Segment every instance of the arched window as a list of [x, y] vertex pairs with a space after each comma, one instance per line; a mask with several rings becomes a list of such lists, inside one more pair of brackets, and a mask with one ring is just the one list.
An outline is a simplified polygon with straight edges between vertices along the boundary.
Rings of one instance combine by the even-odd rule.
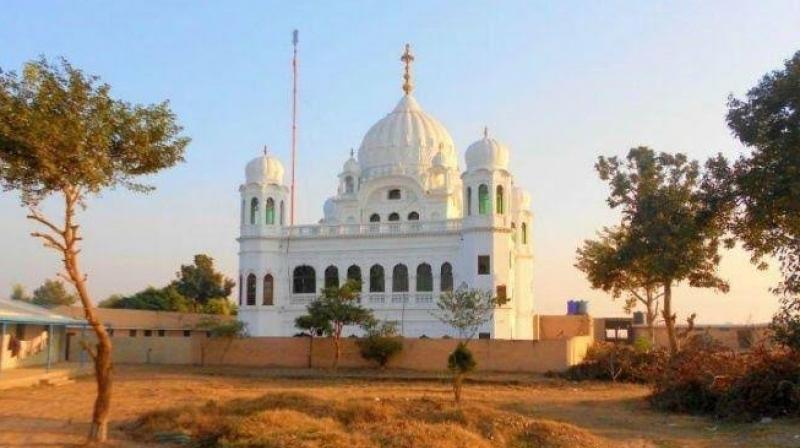
[[397, 200], [401, 199], [401, 190], [399, 189], [390, 189], [388, 193], [388, 199], [391, 200]]
[[392, 279], [392, 292], [408, 292], [409, 288], [408, 275], [408, 271], [407, 267], [403, 264], [399, 264], [394, 266], [393, 270]]
[[523, 222], [521, 225], [521, 238], [522, 244], [527, 244], [527, 227], [526, 223]]
[[385, 281], [384, 270], [381, 265], [375, 264], [370, 269], [370, 292], [385, 292]]
[[339, 277], [338, 268], [332, 265], [327, 267], [324, 273], [324, 284], [325, 288], [334, 287], [339, 287]]
[[375, 213], [371, 215], [369, 219], [370, 222], [380, 222], [380, 215], [376, 213]]
[[516, 226], [514, 222], [512, 222], [511, 225], [511, 238], [513, 242], [516, 242], [517, 238], [516, 231]]
[[[358, 282], [360, 286], [362, 283], [362, 279], [361, 270], [359, 266], [355, 265], [351, 265], [347, 271], [347, 279], [352, 280]], [[359, 288], [360, 291], [363, 288]]]
[[263, 279], [263, 305], [274, 305], [274, 280], [272, 274], [266, 274]]
[[258, 212], [259, 202], [257, 198], [252, 198], [250, 204], [250, 224], [256, 224]]
[[280, 204], [280, 211], [279, 209], [280, 215], [280, 225], [285, 225], [285, 210], [284, 201], [281, 201]]
[[433, 289], [433, 285], [432, 270], [430, 265], [426, 263], [423, 263], [417, 266], [416, 283], [416, 291], [421, 292], [431, 292]]
[[466, 201], [467, 214], [469, 217], [472, 213], [472, 191], [471, 187], [467, 187], [466, 193], [466, 197], [465, 201]]
[[408, 214], [408, 220], [411, 221], [418, 221], [419, 219], [419, 213], [415, 211], [413, 211]]
[[442, 264], [440, 272], [440, 291], [444, 292], [453, 290], [453, 273], [451, 264], [447, 262]]
[[243, 279], [243, 277], [240, 273], [239, 277], [238, 292], [238, 302], [241, 307], [242, 304], [244, 286]]
[[246, 305], [256, 305], [256, 278], [255, 274], [250, 273], [247, 277], [247, 288]]
[[504, 191], [502, 186], [498, 185], [496, 188], [496, 213], [499, 214], [503, 214], [504, 212], [504, 197], [503, 193]]
[[315, 293], [316, 285], [316, 278], [315, 271], [311, 266], [303, 265], [295, 268], [293, 272], [293, 293], [298, 294], [311, 294]]
[[489, 189], [487, 185], [481, 184], [479, 187], [478, 195], [479, 205], [479, 214], [484, 215], [490, 214], [491, 210], [491, 203], [489, 193]]
[[265, 224], [270, 225], [275, 225], [275, 204], [273, 198], [268, 198], [265, 204]]
[[241, 204], [240, 217], [241, 225], [245, 225], [246, 209], [246, 201], [242, 198]]
[[394, 212], [388, 216], [388, 221], [399, 221], [400, 219], [400, 217], [398, 213]]
[[354, 181], [352, 176], [348, 176], [346, 177], [345, 178], [345, 193], [350, 194], [354, 193]]

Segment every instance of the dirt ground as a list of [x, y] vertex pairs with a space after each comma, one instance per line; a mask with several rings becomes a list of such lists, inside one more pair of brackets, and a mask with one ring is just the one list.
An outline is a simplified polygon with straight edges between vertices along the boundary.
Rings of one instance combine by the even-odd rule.
[[[478, 382], [465, 385], [465, 400], [525, 416], [570, 423], [626, 447], [800, 447], [800, 420], [747, 424], [723, 424], [706, 418], [670, 415], [651, 410], [644, 400], [648, 389], [640, 386], [566, 382], [526, 376], [497, 375], [477, 377]], [[147, 411], [183, 405], [201, 405], [209, 400], [225, 401], [238, 398], [254, 398], [269, 392], [300, 392], [324, 398], [383, 399], [426, 398], [448, 401], [451, 397], [450, 385], [441, 379], [416, 377], [411, 381], [386, 376], [382, 378], [366, 378], [356, 375], [333, 377], [324, 372], [302, 371], [296, 372], [243, 369], [202, 369], [191, 367], [173, 367], [117, 366], [109, 446], [132, 447], [145, 446], [133, 441], [121, 427]], [[88, 426], [95, 389], [93, 378], [83, 378], [72, 384], [60, 386], [11, 389], [0, 392], [0, 447], [53, 447], [82, 445]]]

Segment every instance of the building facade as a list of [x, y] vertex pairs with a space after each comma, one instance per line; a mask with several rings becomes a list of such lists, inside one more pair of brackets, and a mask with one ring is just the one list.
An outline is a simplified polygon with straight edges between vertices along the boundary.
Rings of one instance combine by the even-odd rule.
[[284, 182], [284, 167], [278, 159], [266, 153], [247, 163], [244, 183], [240, 187], [241, 201], [239, 297], [241, 319], [248, 324], [249, 333], [256, 336], [288, 336], [298, 333], [293, 323], [325, 286], [342, 284], [349, 277], [362, 281], [361, 304], [373, 310], [379, 319], [396, 321], [403, 336], [412, 337], [454, 335], [455, 331], [438, 321], [434, 315], [438, 295], [463, 285], [490, 291], [509, 300], [496, 310], [480, 336], [507, 339], [531, 339], [533, 299], [530, 195], [515, 185], [509, 166], [509, 149], [483, 131], [483, 137], [469, 146], [465, 152], [466, 170], [460, 170], [457, 150], [445, 126], [422, 109], [413, 96], [409, 65], [412, 58], [407, 48], [404, 94], [394, 109], [367, 131], [356, 156], [351, 152], [338, 175], [338, 192], [324, 203], [322, 220], [316, 225], [287, 225], [291, 193]]

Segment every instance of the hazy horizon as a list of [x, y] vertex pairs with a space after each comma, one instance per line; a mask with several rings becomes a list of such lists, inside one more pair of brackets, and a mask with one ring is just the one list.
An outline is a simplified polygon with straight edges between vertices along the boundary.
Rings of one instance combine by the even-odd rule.
[[[19, 71], [23, 63], [44, 54], [51, 59], [61, 56], [111, 85], [113, 96], [138, 104], [169, 100], [191, 141], [184, 163], [149, 179], [158, 189], [147, 196], [119, 190], [92, 199], [79, 218], [85, 233], [83, 264], [95, 300], [165, 284], [197, 253], [208, 253], [230, 278], [236, 277], [239, 194], [245, 164], [267, 145], [289, 168], [291, 31], [300, 29], [300, 95], [297, 222], [314, 223], [321, 219], [323, 200], [336, 192], [337, 176], [352, 147], [356, 150], [369, 127], [391, 110], [402, 94], [400, 54], [406, 41], [414, 47], [415, 96], [423, 108], [446, 126], [457, 145], [462, 169], [464, 151], [488, 125], [491, 135], [509, 146], [513, 176], [533, 197], [534, 311], [545, 314], [563, 314], [568, 298], [589, 299], [592, 315], [622, 315], [622, 303], [590, 288], [583, 275], [573, 267], [576, 247], [605, 225], [613, 225], [619, 216], [604, 203], [609, 190], [592, 169], [598, 155], [624, 155], [631, 146], [647, 145], [658, 151], [683, 152], [700, 161], [720, 151], [731, 159], [743, 150], [724, 123], [728, 94], [740, 96], [800, 48], [800, 2], [567, 2], [535, 4], [531, 2], [406, 2], [389, 6], [377, 2], [285, 3], [241, 2], [47, 2], [4, 1], [0, 25], [0, 69]], [[780, 280], [774, 267], [761, 273], [749, 261], [749, 254], [738, 250], [725, 252], [720, 274], [732, 283], [729, 294], [679, 287], [674, 294], [679, 320], [696, 311], [699, 323], [766, 322], [778, 306], [768, 289]], [[22, 283], [29, 292], [59, 271], [59, 257], [28, 235], [35, 227], [26, 220], [16, 192], [0, 192], [0, 295], [9, 295], [13, 284]]]

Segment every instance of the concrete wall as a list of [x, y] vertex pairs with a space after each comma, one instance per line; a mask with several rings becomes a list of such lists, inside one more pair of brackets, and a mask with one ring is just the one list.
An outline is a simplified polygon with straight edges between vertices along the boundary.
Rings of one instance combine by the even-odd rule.
[[[333, 364], [334, 348], [332, 340], [327, 338], [307, 338], [255, 337], [231, 340], [201, 337], [187, 338], [114, 338], [114, 361], [120, 363], [195, 364], [258, 367], [304, 368], [311, 366], [319, 368], [329, 367]], [[474, 340], [469, 343], [481, 371], [543, 373], [551, 370], [559, 371], [580, 362], [592, 341], [590, 335], [570, 338], [538, 341]], [[424, 371], [441, 371], [446, 370], [448, 356], [459, 341], [452, 339], [404, 339], [402, 352], [388, 364], [390, 368]], [[360, 356], [356, 340], [347, 338], [342, 340], [342, 356], [338, 366], [346, 368], [371, 368], [375, 367]]]
[[538, 327], [538, 340], [563, 339], [571, 338], [577, 336], [591, 336], [593, 333], [593, 325], [592, 318], [587, 315], [537, 315], [533, 317]]
[[[739, 352], [746, 351], [751, 347], [759, 344], [763, 342], [768, 342], [769, 334], [769, 327], [765, 324], [757, 324], [755, 325], [707, 326], [699, 325], [695, 327], [689, 336], [708, 336], [719, 342], [729, 349]], [[666, 349], [669, 345], [666, 328], [662, 326], [655, 327], [655, 345]], [[649, 338], [649, 333], [646, 326], [633, 326], [634, 339], [640, 337]], [[678, 332], [683, 331], [686, 327], [678, 326]]]
[[[48, 349], [50, 353], [50, 358], [52, 363], [64, 360], [65, 334], [64, 327], [53, 327], [52, 346], [48, 348], [48, 326], [25, 324], [26, 325], [7, 324], [5, 336], [0, 338], [0, 368], [5, 369], [42, 365], [46, 365], [48, 357]], [[12, 337], [20, 340], [20, 350], [15, 355], [10, 348]]]

